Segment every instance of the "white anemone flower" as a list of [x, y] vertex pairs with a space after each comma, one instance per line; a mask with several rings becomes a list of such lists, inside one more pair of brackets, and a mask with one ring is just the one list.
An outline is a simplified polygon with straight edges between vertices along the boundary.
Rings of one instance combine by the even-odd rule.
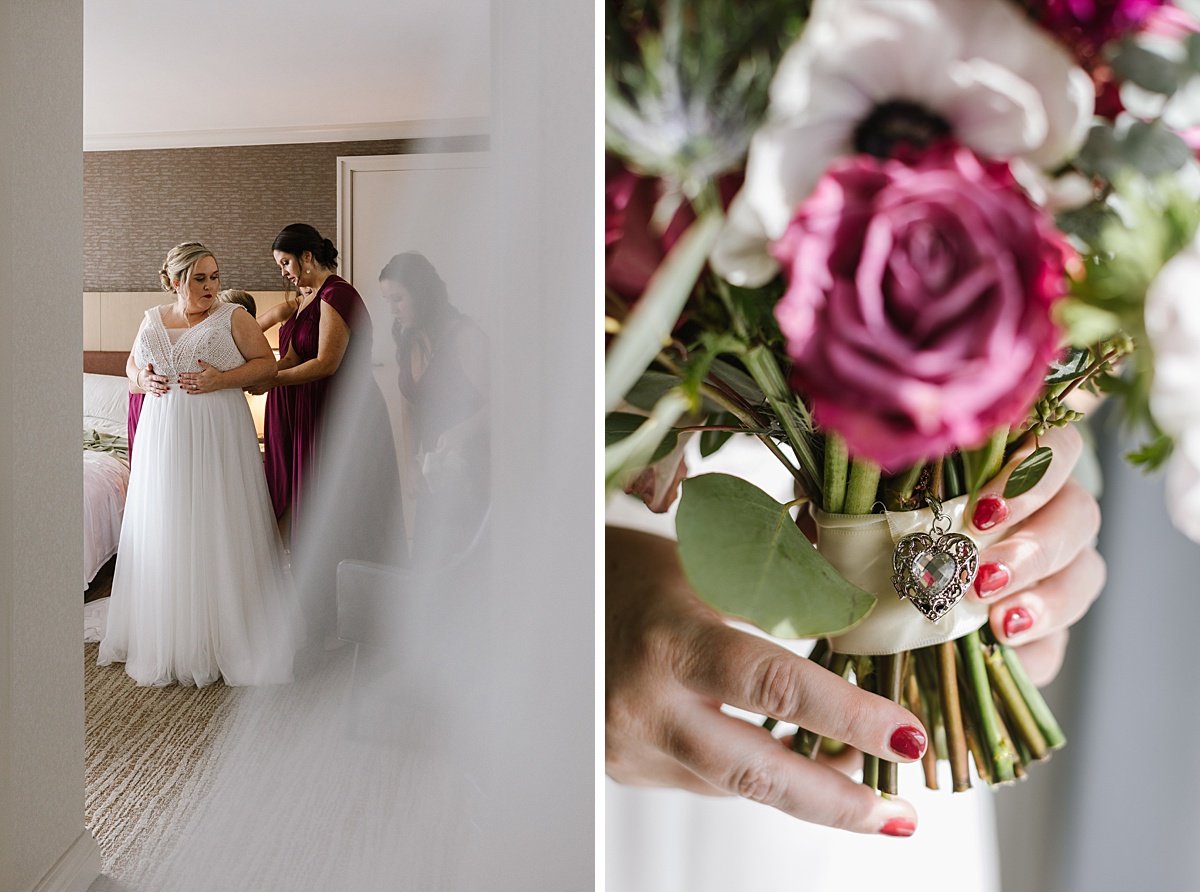
[[1036, 25], [1010, 0], [819, 0], [801, 37], [786, 53], [772, 81], [767, 119], [751, 140], [744, 186], [731, 207], [727, 224], [711, 259], [716, 270], [734, 284], [751, 287], [767, 282], [779, 268], [768, 252], [768, 244], [782, 235], [797, 208], [835, 157], [863, 151], [863, 140], [948, 135], [987, 158], [1021, 160], [1041, 168], [1051, 168], [1075, 154], [1085, 138], [1094, 106], [1093, 82], [1060, 45]]
[[1200, 377], [1200, 302], [1196, 293], [1196, 283], [1200, 281], [1200, 243], [1199, 239], [1168, 262], [1158, 274], [1147, 293], [1144, 314], [1147, 337], [1154, 356], [1154, 373], [1150, 394], [1151, 411], [1157, 424], [1175, 439], [1175, 447], [1167, 469], [1165, 498], [1174, 525], [1192, 540], [1200, 542], [1200, 402], [1195, 393]]

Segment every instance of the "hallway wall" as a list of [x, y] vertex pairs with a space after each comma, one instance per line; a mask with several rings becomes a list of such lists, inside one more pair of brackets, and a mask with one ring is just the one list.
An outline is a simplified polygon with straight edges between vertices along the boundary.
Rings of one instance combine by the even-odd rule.
[[99, 851], [83, 827], [83, 681], [81, 655], [82, 474], [80, 461], [81, 373], [79, 290], [82, 267], [82, 77], [83, 7], [82, 0], [0, 1], [0, 165], [0, 398], [0, 558], [0, 892], [80, 889], [99, 868]]

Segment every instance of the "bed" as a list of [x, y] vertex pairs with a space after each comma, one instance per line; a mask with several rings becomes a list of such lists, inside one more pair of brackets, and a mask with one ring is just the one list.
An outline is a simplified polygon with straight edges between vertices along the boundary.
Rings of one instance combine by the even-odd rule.
[[124, 375], [125, 353], [86, 351], [84, 357], [83, 395], [84, 539], [84, 586], [86, 590], [106, 563], [116, 554], [129, 476], [126, 445], [127, 441], [128, 383]]

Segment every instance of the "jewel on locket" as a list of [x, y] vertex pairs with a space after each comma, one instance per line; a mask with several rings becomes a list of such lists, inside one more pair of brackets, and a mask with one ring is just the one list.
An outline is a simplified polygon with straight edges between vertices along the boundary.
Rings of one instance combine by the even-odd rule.
[[900, 598], [907, 597], [929, 620], [937, 622], [960, 601], [974, 578], [978, 565], [978, 547], [966, 536], [949, 533], [950, 518], [941, 512], [939, 502], [931, 496], [929, 503], [934, 515], [930, 533], [915, 533], [904, 536], [897, 542], [893, 557], [893, 584]]

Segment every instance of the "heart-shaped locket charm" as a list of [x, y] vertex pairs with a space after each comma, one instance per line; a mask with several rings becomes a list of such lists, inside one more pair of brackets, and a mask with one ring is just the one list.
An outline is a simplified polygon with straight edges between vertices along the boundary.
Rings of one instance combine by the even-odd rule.
[[975, 543], [965, 535], [948, 533], [939, 529], [938, 519], [945, 519], [944, 515], [935, 520], [933, 533], [915, 533], [904, 536], [897, 542], [893, 557], [893, 585], [901, 598], [906, 597], [931, 621], [937, 622], [959, 602], [974, 579], [978, 565], [978, 549]]

